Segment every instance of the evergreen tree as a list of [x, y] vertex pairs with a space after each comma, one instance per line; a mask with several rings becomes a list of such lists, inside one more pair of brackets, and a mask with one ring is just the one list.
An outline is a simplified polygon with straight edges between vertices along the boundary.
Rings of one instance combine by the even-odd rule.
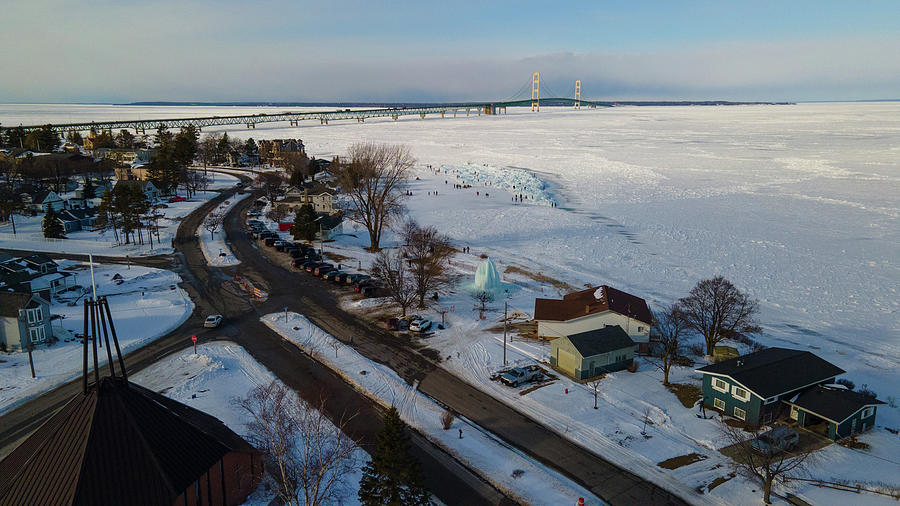
[[251, 136], [244, 144], [244, 152], [248, 157], [252, 157], [258, 153], [258, 147], [254, 139]]
[[95, 185], [94, 187], [93, 181], [89, 178], [87, 178], [84, 183], [83, 188], [83, 198], [88, 199], [95, 198], [96, 194]]
[[119, 133], [115, 138], [115, 142], [118, 147], [128, 149], [133, 148], [135, 136], [126, 129], [122, 129]]
[[317, 232], [317, 225], [315, 221], [317, 217], [312, 205], [307, 203], [301, 206], [296, 213], [294, 223], [290, 230], [294, 239], [302, 239], [310, 241], [314, 240]]
[[59, 216], [51, 204], [42, 221], [42, 228], [44, 237], [49, 238], [65, 238], [65, 228], [62, 222], [60, 221]]
[[219, 140], [217, 147], [217, 160], [223, 162], [230, 151], [231, 147], [229, 139], [226, 131]]
[[23, 148], [25, 144], [26, 133], [25, 132], [24, 127], [20, 126], [9, 129], [5, 129], [6, 143], [7, 146], [17, 148]]
[[77, 131], [70, 131], [67, 136], [67, 141], [71, 142], [71, 143], [79, 145], [83, 145], [83, 138], [81, 134]]
[[371, 459], [364, 467], [358, 495], [361, 503], [367, 506], [386, 505], [396, 506], [405, 505], [419, 506], [431, 504], [428, 492], [423, 487], [419, 462], [409, 455], [409, 438], [406, 425], [402, 420], [396, 408], [392, 406], [385, 416], [383, 427], [376, 437], [376, 447]]

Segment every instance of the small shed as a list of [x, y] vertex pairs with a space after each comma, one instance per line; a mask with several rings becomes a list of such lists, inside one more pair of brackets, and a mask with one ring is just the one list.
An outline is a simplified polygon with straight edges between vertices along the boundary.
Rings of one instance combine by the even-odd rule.
[[633, 364], [635, 343], [620, 326], [616, 325], [561, 337], [551, 341], [551, 364], [567, 375], [577, 380], [589, 379], [605, 373], [626, 369]]
[[797, 422], [799, 426], [822, 434], [830, 439], [835, 440], [868, 430], [874, 426], [877, 406], [885, 403], [871, 396], [849, 390], [841, 386], [816, 386], [801, 393], [785, 403], [791, 407], [789, 418]]

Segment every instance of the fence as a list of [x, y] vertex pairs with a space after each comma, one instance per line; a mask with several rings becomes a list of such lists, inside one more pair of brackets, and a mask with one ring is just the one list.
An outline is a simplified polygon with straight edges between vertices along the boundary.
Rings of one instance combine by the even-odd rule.
[[890, 497], [900, 501], [900, 489], [885, 485], [881, 487], [881, 491], [870, 486], [879, 486], [876, 484], [868, 486], [863, 486], [868, 484], [863, 484], [858, 482], [854, 483], [846, 483], [834, 482], [817, 479], [807, 479], [792, 477], [785, 477], [785, 481], [797, 481], [806, 482], [818, 487], [850, 492], [859, 494], [865, 492]]
[[121, 245], [111, 241], [94, 240], [46, 238], [39, 234], [29, 233], [0, 233], [0, 247], [10, 249], [41, 251], [76, 254], [94, 254], [105, 256], [147, 255], [165, 252], [165, 248], [160, 248], [155, 242], [152, 250], [149, 244], [139, 245], [132, 244], [126, 245]]

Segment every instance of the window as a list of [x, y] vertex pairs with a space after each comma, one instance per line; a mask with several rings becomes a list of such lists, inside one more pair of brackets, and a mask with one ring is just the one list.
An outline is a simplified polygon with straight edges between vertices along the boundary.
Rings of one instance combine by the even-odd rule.
[[748, 391], [742, 388], [733, 385], [732, 390], [732, 395], [736, 398], [743, 401], [749, 401], [750, 395]]
[[714, 398], [714, 402], [713, 403], [715, 408], [725, 411], [725, 405], [724, 401], [718, 398]]
[[712, 378], [712, 388], [721, 392], [728, 393], [729, 384], [723, 380], [718, 378]]
[[873, 413], [875, 408], [871, 407], [867, 407], [862, 411], [861, 418], [864, 419], [870, 417]]
[[32, 343], [37, 343], [41, 342], [45, 340], [45, 333], [43, 327], [29, 328], [29, 337]]
[[745, 410], [735, 407], [734, 410], [734, 416], [739, 419], [741, 420], [745, 420], [746, 414]]
[[26, 311], [27, 317], [27, 323], [35, 323], [43, 321], [42, 311], [40, 307], [37, 308], [29, 309]]

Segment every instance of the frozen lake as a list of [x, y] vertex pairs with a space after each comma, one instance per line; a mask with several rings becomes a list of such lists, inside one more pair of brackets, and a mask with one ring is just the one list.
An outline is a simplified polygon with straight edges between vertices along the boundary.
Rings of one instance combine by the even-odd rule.
[[[283, 122], [248, 130], [240, 125], [228, 128], [229, 135], [259, 138], [302, 137], [311, 155], [330, 158], [358, 140], [407, 143], [422, 165], [473, 165], [525, 169], [545, 181], [559, 207], [512, 205], [510, 193], [491, 190], [490, 200], [445, 189], [442, 178], [423, 171], [409, 210], [420, 222], [435, 224], [477, 252], [486, 252], [505, 263], [519, 263], [576, 285], [604, 282], [646, 297], [655, 306], [683, 296], [698, 279], [720, 273], [761, 300], [766, 345], [811, 346], [864, 381], [870, 373], [879, 376], [900, 362], [900, 224], [900, 103], [834, 103], [785, 106], [686, 107], [632, 107], [574, 110], [546, 107], [538, 114], [511, 108], [509, 115], [447, 118], [353, 121], [287, 127]], [[307, 110], [311, 108], [81, 106], [77, 105], [0, 105], [0, 122], [5, 126], [86, 120], [173, 117]], [[441, 198], [425, 198], [420, 195], [431, 188], [440, 190]]]

